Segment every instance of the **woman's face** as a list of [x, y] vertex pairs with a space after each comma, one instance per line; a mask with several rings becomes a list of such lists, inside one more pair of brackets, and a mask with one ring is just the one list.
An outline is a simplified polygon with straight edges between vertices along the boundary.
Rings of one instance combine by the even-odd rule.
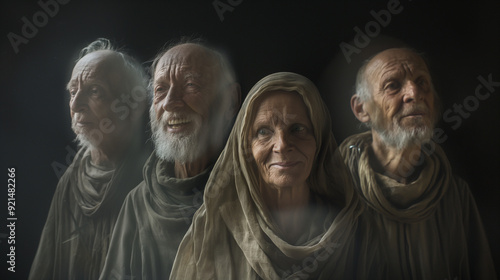
[[300, 95], [294, 92], [277, 91], [268, 93], [256, 101], [256, 114], [251, 127], [251, 147], [261, 180], [265, 185], [276, 189], [303, 186], [310, 174], [314, 160], [316, 149], [316, 143], [311, 122], [308, 115], [307, 109]]

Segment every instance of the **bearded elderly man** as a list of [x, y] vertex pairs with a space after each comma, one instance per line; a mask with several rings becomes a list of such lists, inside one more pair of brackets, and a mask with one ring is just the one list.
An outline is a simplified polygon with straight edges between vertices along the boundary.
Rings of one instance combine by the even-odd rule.
[[477, 208], [466, 182], [453, 175], [449, 161], [441, 148], [430, 139], [438, 116], [436, 95], [426, 62], [420, 55], [410, 49], [389, 49], [379, 53], [365, 63], [359, 70], [356, 83], [356, 91], [351, 100], [352, 111], [361, 122], [371, 127], [371, 131], [352, 136], [342, 143], [341, 151], [351, 171], [357, 188], [367, 205], [365, 213], [360, 220], [359, 237], [360, 258], [358, 263], [357, 278], [362, 279], [490, 279], [496, 278], [488, 243]]
[[144, 148], [145, 137], [141, 137], [145, 128], [143, 119], [147, 106], [146, 75], [140, 64], [131, 57], [121, 52], [115, 51], [108, 39], [98, 39], [82, 50], [67, 87], [70, 97], [69, 103], [73, 130], [80, 148], [72, 163], [61, 177], [57, 186], [35, 258], [30, 273], [30, 279], [97, 279], [103, 267], [112, 231], [124, 198], [133, 187], [141, 181], [141, 169], [149, 153]]
[[104, 270], [100, 279], [168, 279], [180, 242], [191, 224], [193, 214], [201, 206], [205, 184], [211, 172], [213, 165], [224, 145], [240, 102], [240, 90], [228, 61], [219, 53], [199, 43], [179, 43], [159, 53], [154, 60], [151, 69], [152, 74], [151, 88], [154, 95], [150, 113], [155, 151], [148, 160], [143, 171], [144, 181], [128, 195], [122, 209], [113, 235]]

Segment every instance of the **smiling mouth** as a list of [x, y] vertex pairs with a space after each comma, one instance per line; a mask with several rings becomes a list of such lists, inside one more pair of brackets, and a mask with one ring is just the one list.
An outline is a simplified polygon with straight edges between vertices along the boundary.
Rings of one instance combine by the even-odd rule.
[[191, 122], [190, 120], [186, 119], [172, 119], [167, 122], [167, 126], [172, 129], [175, 129], [183, 127], [190, 124]]
[[416, 117], [423, 116], [426, 114], [422, 113], [413, 113], [411, 114], [406, 115], [403, 117]]
[[298, 161], [295, 161], [291, 162], [278, 162], [270, 164], [270, 167], [275, 167], [284, 169], [289, 168], [295, 167], [295, 166], [299, 164], [299, 162]]

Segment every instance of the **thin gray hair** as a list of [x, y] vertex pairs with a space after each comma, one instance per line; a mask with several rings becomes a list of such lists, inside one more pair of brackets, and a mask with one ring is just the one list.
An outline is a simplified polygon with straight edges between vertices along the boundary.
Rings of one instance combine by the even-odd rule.
[[[91, 53], [98, 51], [103, 51], [105, 50], [112, 51], [118, 55], [121, 58], [127, 79], [124, 80], [124, 82], [127, 86], [128, 92], [132, 91], [135, 87], [140, 87], [147, 92], [147, 87], [149, 78], [145, 69], [137, 60], [128, 54], [123, 50], [114, 46], [114, 45], [109, 39], [105, 38], [98, 38], [80, 51], [78, 58], [76, 61], [76, 64], [80, 60], [85, 56]], [[148, 93], [148, 103], [151, 99], [151, 95], [150, 97]]]
[[[370, 85], [366, 76], [367, 67], [374, 57], [386, 50], [382, 50], [365, 60], [359, 69], [356, 76], [355, 86], [353, 91], [353, 95], [357, 95], [362, 103], [371, 102], [373, 95]], [[399, 48], [407, 50], [415, 54], [421, 58], [425, 64], [428, 70], [431, 77], [432, 78], [429, 61], [425, 54], [416, 50], [412, 48]], [[435, 117], [439, 114], [440, 110], [440, 106], [439, 97], [432, 81], [431, 82], [431, 89], [433, 93], [435, 101]], [[364, 123], [365, 127], [371, 128], [371, 122]]]

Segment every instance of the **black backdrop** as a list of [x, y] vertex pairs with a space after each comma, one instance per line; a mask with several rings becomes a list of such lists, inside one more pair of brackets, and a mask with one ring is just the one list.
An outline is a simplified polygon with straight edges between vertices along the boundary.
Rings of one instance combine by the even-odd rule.
[[[333, 130], [338, 142], [360, 130], [349, 108], [349, 100], [356, 70], [361, 61], [383, 47], [405, 44], [427, 53], [442, 102], [443, 113], [450, 110], [448, 117], [453, 118], [438, 123], [448, 138], [442, 144], [449, 157], [455, 172], [468, 181], [483, 218], [496, 264], [500, 265], [499, 177], [500, 171], [499, 156], [500, 86], [491, 86], [489, 96], [475, 97], [475, 90], [480, 83], [478, 76], [500, 83], [500, 2], [486, 2], [443, 4], [436, 1], [408, 0], [314, 2], [308, 1], [258, 1], [242, 0], [170, 1], [139, 3], [127, 3], [116, 1], [59, 1], [68, 3], [49, 6], [52, 14], [46, 14], [39, 1], [2, 1], [1, 16], [1, 61], [0, 136], [3, 182], [0, 188], [0, 274], [2, 279], [26, 279], [58, 178], [54, 166], [63, 166], [74, 149], [65, 89], [77, 51], [98, 37], [110, 38], [142, 61], [149, 61], [166, 41], [185, 35], [201, 36], [227, 53], [235, 66], [244, 96], [254, 83], [267, 74], [280, 71], [291, 71], [305, 75], [318, 85], [329, 106], [333, 120]], [[7, 167], [16, 167], [16, 273], [8, 272], [5, 260], [7, 253]], [[341, 49], [341, 44], [350, 48], [349, 63]], [[226, 5], [222, 21], [213, 3], [221, 9]], [[382, 15], [389, 5], [392, 9], [391, 19]], [[462, 116], [452, 111], [460, 105], [465, 109]], [[34, 24], [36, 30], [24, 27], [26, 21]], [[376, 22], [374, 14], [381, 14], [381, 23]], [[484, 86], [480, 93], [488, 94]]]

